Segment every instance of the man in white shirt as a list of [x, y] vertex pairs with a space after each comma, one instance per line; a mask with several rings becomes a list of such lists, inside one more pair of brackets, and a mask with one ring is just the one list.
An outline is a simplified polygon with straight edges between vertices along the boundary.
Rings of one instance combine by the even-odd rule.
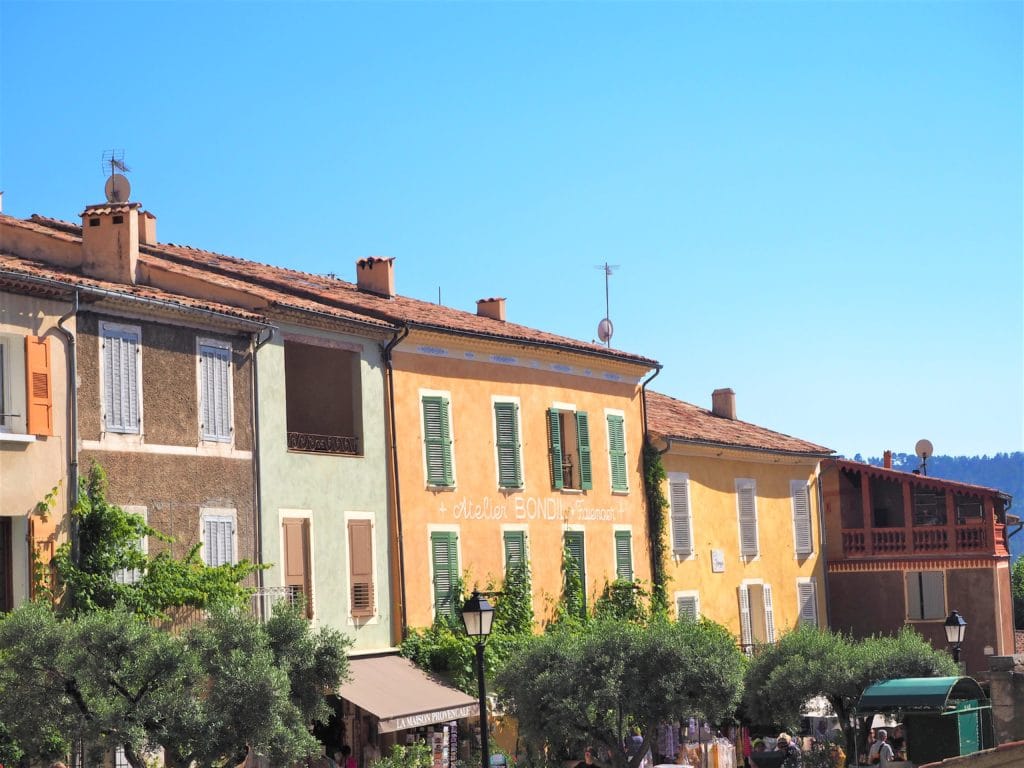
[[894, 759], [894, 754], [891, 746], [887, 741], [887, 733], [885, 729], [878, 729], [876, 733], [876, 739], [869, 752], [869, 762], [873, 764], [877, 764], [882, 768], [887, 768], [889, 762]]

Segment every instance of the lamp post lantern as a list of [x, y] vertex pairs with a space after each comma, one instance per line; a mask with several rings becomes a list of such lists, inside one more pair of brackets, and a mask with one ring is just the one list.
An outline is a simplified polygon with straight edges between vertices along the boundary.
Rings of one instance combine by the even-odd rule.
[[967, 623], [957, 611], [953, 610], [947, 618], [944, 624], [947, 642], [951, 647], [952, 655], [955, 662], [959, 664], [960, 660], [960, 650], [966, 631]]
[[484, 672], [484, 644], [491, 631], [494, 609], [485, 597], [475, 590], [462, 608], [462, 617], [467, 635], [475, 640], [480, 716], [481, 740], [481, 768], [489, 768], [489, 755], [486, 694]]

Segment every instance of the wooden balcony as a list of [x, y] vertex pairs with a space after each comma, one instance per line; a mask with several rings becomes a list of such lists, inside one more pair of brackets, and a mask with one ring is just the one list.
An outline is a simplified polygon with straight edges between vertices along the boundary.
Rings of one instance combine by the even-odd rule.
[[921, 526], [904, 528], [842, 529], [842, 556], [851, 558], [884, 556], [984, 554], [997, 554], [995, 542], [1001, 542], [1003, 525], [997, 523], [993, 530], [980, 522], [965, 525], [945, 526]]

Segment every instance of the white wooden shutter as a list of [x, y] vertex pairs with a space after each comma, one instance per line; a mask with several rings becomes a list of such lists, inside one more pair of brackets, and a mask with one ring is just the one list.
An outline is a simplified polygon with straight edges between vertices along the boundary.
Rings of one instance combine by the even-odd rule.
[[693, 554], [692, 529], [692, 520], [690, 508], [688, 475], [673, 473], [669, 477], [669, 498], [672, 544], [672, 549], [674, 556], [687, 557]]
[[751, 619], [751, 612], [749, 588], [747, 585], [740, 585], [738, 589], [739, 597], [740, 623], [740, 634], [741, 644], [745, 653], [750, 653], [752, 650], [753, 641]]
[[699, 619], [699, 599], [697, 595], [678, 595], [676, 598], [677, 616], [677, 620], [689, 619], [695, 621]]
[[944, 589], [944, 571], [922, 571], [921, 576], [921, 584], [924, 612], [922, 618], [927, 619], [942, 618], [946, 616]]
[[235, 562], [233, 541], [234, 527], [234, 521], [232, 517], [224, 515], [206, 515], [204, 519], [204, 560], [208, 566], [214, 567]]
[[921, 602], [921, 587], [920, 572], [915, 571], [911, 572], [906, 572], [905, 577], [907, 589], [907, 618], [914, 620], [918, 620], [923, 618], [923, 614]]
[[131, 329], [103, 328], [102, 333], [102, 360], [104, 380], [103, 406], [105, 431], [137, 434], [140, 430], [138, 380], [139, 352], [139, 332]]
[[206, 344], [199, 344], [200, 365], [201, 421], [201, 433], [204, 440], [227, 442], [231, 440], [231, 425], [232, 419], [230, 369], [231, 355], [230, 349], [222, 346]]
[[812, 531], [808, 488], [806, 482], [794, 479], [791, 483], [791, 491], [793, 514], [794, 544], [796, 554], [809, 554], [813, 553]]
[[739, 518], [740, 552], [742, 556], [758, 556], [758, 529], [756, 509], [756, 487], [753, 480], [736, 480], [736, 487]]
[[816, 584], [814, 580], [802, 581], [797, 583], [798, 593], [798, 610], [799, 622], [801, 626], [807, 626], [818, 627], [818, 617], [816, 591]]
[[765, 584], [762, 589], [763, 606], [765, 617], [766, 643], [775, 643], [775, 629], [773, 609], [772, 592], [770, 585]]

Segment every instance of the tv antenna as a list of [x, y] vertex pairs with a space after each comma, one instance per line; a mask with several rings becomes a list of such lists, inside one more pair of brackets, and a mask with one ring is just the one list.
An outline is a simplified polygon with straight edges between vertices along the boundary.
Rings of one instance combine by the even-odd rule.
[[109, 175], [105, 187], [105, 195], [108, 203], [124, 203], [130, 199], [131, 189], [130, 183], [125, 175], [131, 171], [124, 162], [124, 151], [115, 149], [103, 152], [101, 165], [104, 173]]
[[611, 265], [606, 262], [604, 264], [595, 266], [595, 269], [599, 269], [603, 271], [605, 276], [605, 287], [606, 309], [604, 318], [599, 322], [597, 330], [598, 338], [609, 348], [614, 329], [610, 316], [609, 301], [609, 278], [613, 274], [613, 270], [620, 268], [619, 265]]
[[915, 453], [921, 460], [921, 464], [920, 468], [923, 476], [927, 476], [926, 466], [928, 457], [933, 455], [934, 452], [933, 445], [928, 439], [920, 439], [915, 446]]

